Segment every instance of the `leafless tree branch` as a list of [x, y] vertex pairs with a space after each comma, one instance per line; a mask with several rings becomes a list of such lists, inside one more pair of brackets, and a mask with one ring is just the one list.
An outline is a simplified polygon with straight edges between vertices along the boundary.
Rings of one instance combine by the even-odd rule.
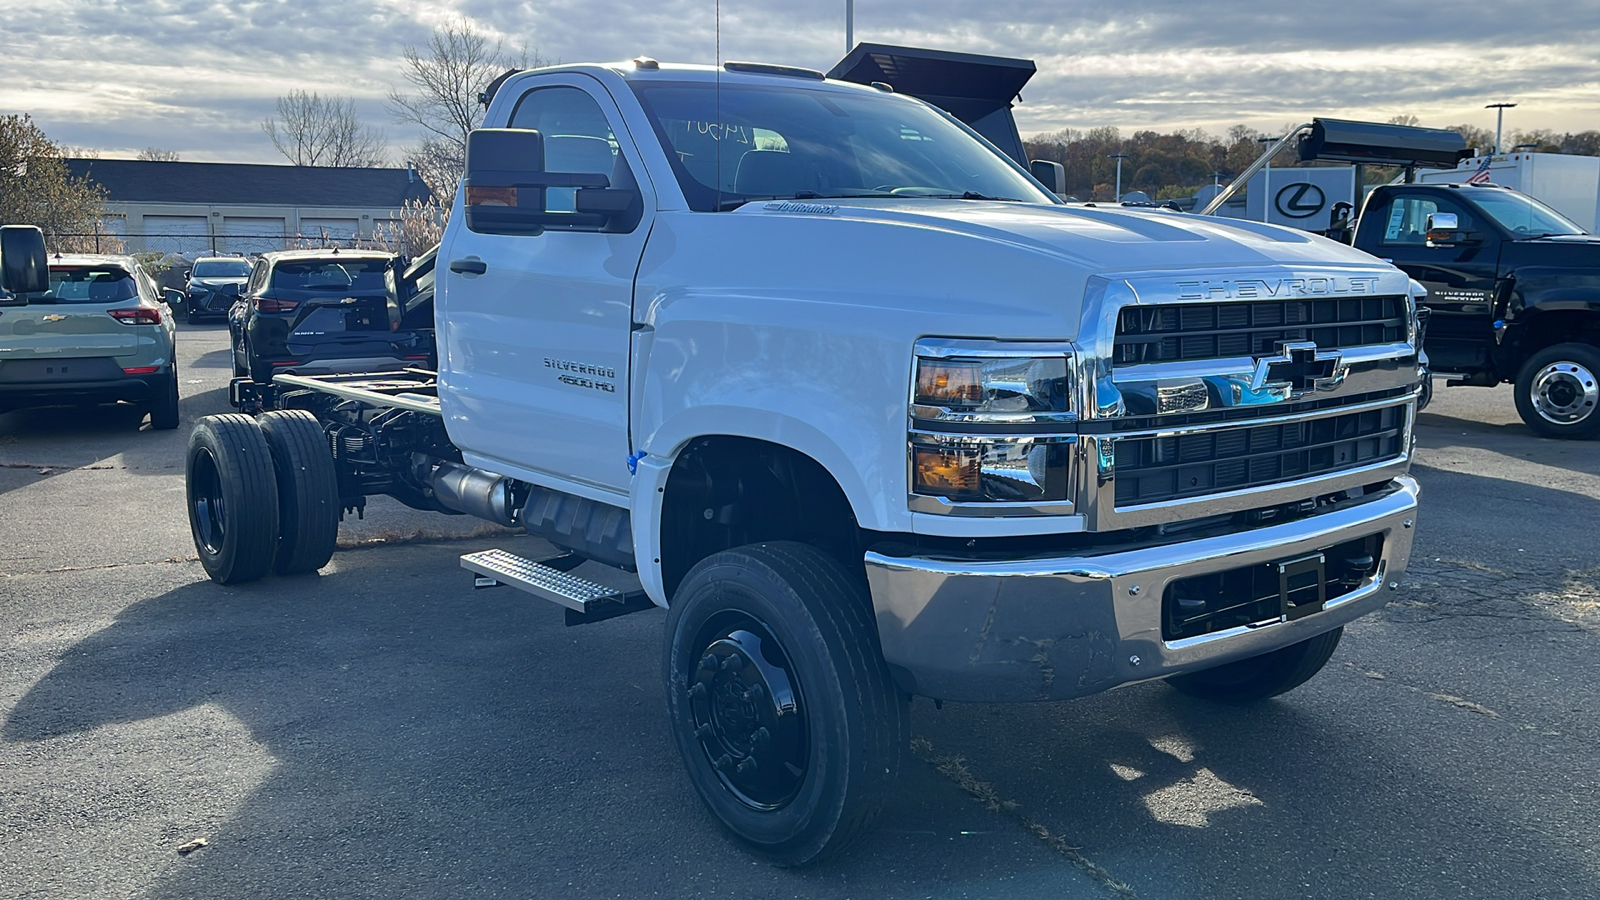
[[296, 166], [375, 167], [385, 165], [388, 157], [387, 138], [381, 130], [362, 124], [352, 98], [331, 95], [325, 98], [316, 93], [295, 90], [277, 99], [277, 116], [267, 118], [261, 126], [280, 153]]

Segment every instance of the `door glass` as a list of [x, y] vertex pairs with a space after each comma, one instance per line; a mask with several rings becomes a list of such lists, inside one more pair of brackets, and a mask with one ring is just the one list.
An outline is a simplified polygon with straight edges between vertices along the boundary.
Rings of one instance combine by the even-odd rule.
[[1430, 197], [1400, 196], [1393, 201], [1386, 214], [1384, 237], [1382, 243], [1386, 245], [1412, 246], [1423, 247], [1427, 242], [1427, 219], [1429, 215], [1440, 212], [1457, 214], [1460, 231], [1471, 231], [1475, 229], [1470, 216], [1459, 205]]
[[[579, 88], [559, 86], [533, 89], [521, 98], [511, 118], [510, 127], [538, 130], [544, 138], [545, 170], [549, 172], [606, 175], [614, 187], [625, 186], [628, 181], [626, 162], [621, 159], [616, 138], [602, 110], [591, 96]], [[548, 212], [576, 212], [576, 187], [551, 187], [546, 190], [545, 207]]]

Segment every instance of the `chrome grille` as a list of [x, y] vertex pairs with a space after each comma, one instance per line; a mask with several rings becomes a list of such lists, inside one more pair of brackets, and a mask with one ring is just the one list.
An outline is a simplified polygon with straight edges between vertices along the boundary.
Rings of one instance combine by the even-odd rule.
[[1402, 296], [1367, 297], [1139, 306], [1124, 307], [1118, 316], [1113, 355], [1113, 366], [1269, 355], [1276, 352], [1279, 341], [1311, 341], [1324, 348], [1348, 348], [1406, 341], [1406, 299]]
[[1293, 422], [1229, 428], [1178, 435], [1132, 436], [1115, 441], [1115, 502], [1118, 507], [1197, 497], [1221, 492], [1259, 487], [1396, 459], [1403, 453], [1406, 406], [1398, 405]]

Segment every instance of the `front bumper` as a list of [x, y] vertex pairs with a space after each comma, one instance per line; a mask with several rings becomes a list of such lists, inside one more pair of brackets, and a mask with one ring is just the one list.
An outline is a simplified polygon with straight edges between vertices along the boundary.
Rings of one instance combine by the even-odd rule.
[[[1386, 604], [1385, 588], [1403, 573], [1409, 560], [1419, 485], [1410, 476], [1398, 476], [1381, 493], [1297, 520], [1228, 534], [1152, 547], [1061, 557], [976, 561], [867, 553], [865, 561], [884, 655], [901, 687], [915, 694], [950, 700], [990, 702], [1067, 699], [1096, 693], [1124, 684], [1195, 671], [1282, 648], [1343, 625]], [[1383, 538], [1374, 573], [1348, 592], [1328, 600], [1321, 611], [1294, 620], [1272, 621], [1174, 641], [1162, 638], [1163, 595], [1174, 580], [1297, 558], [1372, 534]]]

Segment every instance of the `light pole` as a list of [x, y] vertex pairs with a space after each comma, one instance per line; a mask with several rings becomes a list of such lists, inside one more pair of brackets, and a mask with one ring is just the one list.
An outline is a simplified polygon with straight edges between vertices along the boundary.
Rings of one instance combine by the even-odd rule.
[[1121, 203], [1121, 182], [1122, 164], [1123, 160], [1132, 158], [1129, 154], [1123, 153], [1115, 153], [1107, 157], [1116, 160], [1116, 187], [1113, 202]]
[[[1266, 163], [1263, 173], [1263, 223], [1270, 222], [1270, 213], [1272, 197], [1270, 185], [1271, 159], [1269, 158]], [[1269, 136], [1257, 137], [1257, 141], [1265, 146], [1275, 143], [1279, 139]]]
[[1495, 103], [1486, 105], [1485, 108], [1493, 108], [1497, 110], [1497, 123], [1493, 153], [1492, 155], [1498, 155], [1500, 152], [1500, 147], [1503, 119], [1503, 112], [1505, 108], [1512, 108], [1518, 105], [1515, 103], [1503, 103]]
[[846, 51], [847, 55], [854, 47], [853, 35], [853, 14], [854, 0], [846, 0]]

